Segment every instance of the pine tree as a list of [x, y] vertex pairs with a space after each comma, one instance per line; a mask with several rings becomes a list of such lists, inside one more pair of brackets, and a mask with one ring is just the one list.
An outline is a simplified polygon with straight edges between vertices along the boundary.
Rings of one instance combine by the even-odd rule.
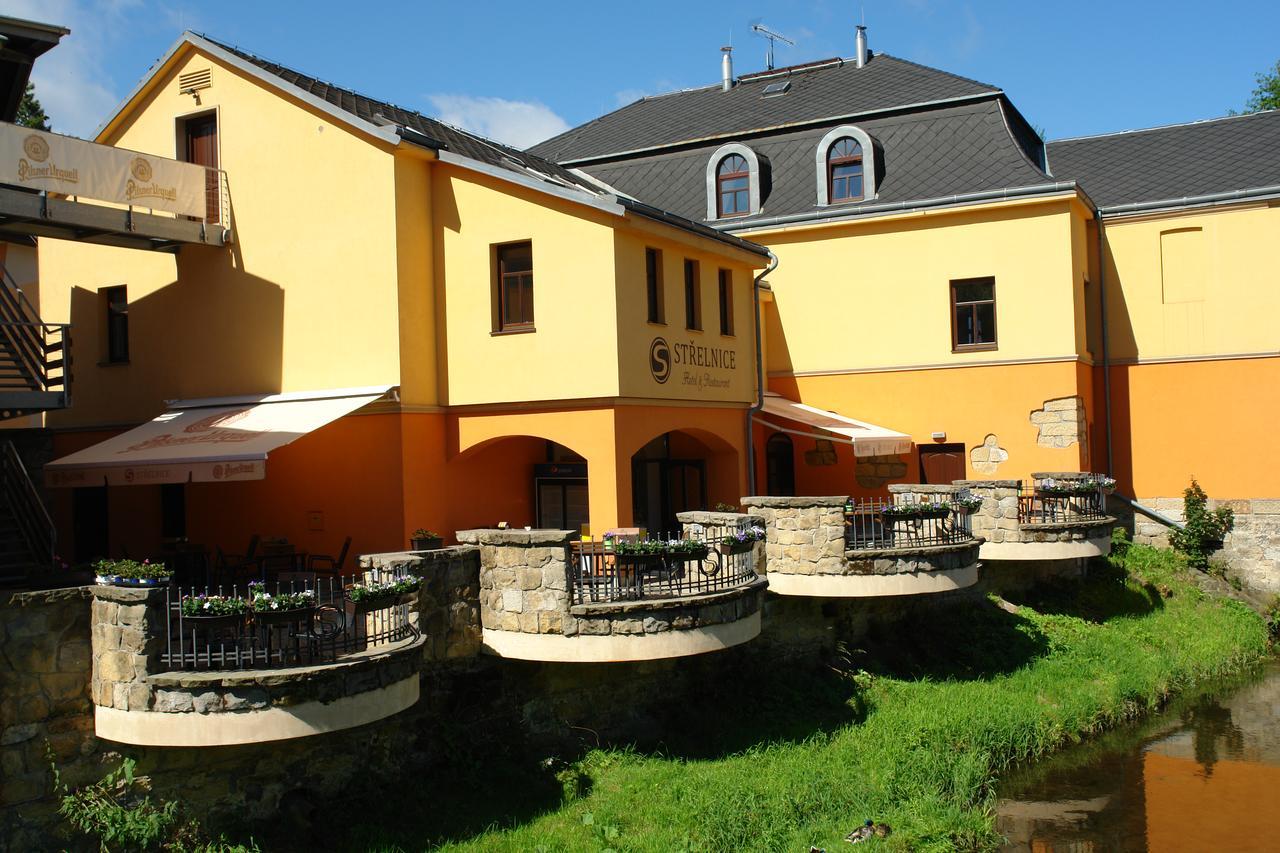
[[24, 94], [17, 111], [16, 124], [36, 129], [47, 131], [51, 130], [49, 119], [42, 106], [35, 96], [34, 84], [28, 83]]

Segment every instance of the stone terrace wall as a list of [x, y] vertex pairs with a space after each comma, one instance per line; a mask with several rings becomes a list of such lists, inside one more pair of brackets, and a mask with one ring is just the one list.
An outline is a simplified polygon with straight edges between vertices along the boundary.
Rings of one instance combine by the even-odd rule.
[[417, 596], [418, 625], [424, 636], [423, 656], [429, 662], [474, 658], [479, 653], [481, 645], [480, 586], [480, 549], [472, 544], [421, 552], [401, 552], [365, 555], [360, 558], [361, 567], [386, 569], [403, 568], [421, 579], [422, 583]]
[[487, 629], [534, 634], [576, 634], [577, 628], [572, 619], [566, 620], [569, 608], [569, 543], [574, 534], [570, 531], [550, 531], [471, 530], [457, 532], [458, 541], [480, 547], [478, 612], [482, 626]]
[[[1220, 554], [1229, 564], [1231, 574], [1240, 578], [1244, 585], [1255, 591], [1266, 593], [1280, 593], [1280, 498], [1267, 499], [1210, 499], [1209, 509], [1225, 506], [1232, 508], [1235, 518], [1234, 530], [1228, 536]], [[1108, 502], [1108, 511], [1121, 520], [1121, 524], [1129, 530], [1135, 542], [1163, 547], [1169, 547], [1169, 527], [1135, 509], [1113, 496]], [[1184, 503], [1182, 498], [1141, 498], [1137, 501], [1180, 523], [1184, 519]]]
[[90, 663], [90, 588], [75, 588], [14, 594], [0, 604], [0, 847], [5, 839], [13, 843], [15, 809], [41, 811], [31, 803], [46, 795], [50, 770], [45, 746], [66, 769], [64, 779], [75, 785], [92, 777], [84, 772], [84, 760], [98, 749], [93, 734]]
[[744, 497], [742, 503], [755, 515], [764, 519], [766, 533], [764, 571], [791, 574], [840, 574], [843, 570], [845, 546], [844, 506], [848, 498], [844, 496], [800, 497], [757, 497]]
[[982, 499], [982, 506], [970, 516], [973, 534], [991, 542], [1018, 541], [1018, 496], [1020, 484], [1018, 480], [965, 480], [954, 482], [956, 487], [969, 490], [974, 496]]

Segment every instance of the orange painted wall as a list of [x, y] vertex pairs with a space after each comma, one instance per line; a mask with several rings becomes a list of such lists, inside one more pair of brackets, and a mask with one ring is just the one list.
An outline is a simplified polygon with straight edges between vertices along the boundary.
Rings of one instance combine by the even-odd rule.
[[1269, 429], [1280, 422], [1280, 357], [1115, 366], [1111, 367], [1111, 389], [1115, 468], [1121, 492], [1143, 498], [1180, 496], [1194, 474], [1210, 496], [1225, 499], [1280, 496], [1280, 457], [1271, 447]]
[[[894, 371], [770, 379], [770, 389], [786, 397], [912, 435], [917, 447], [933, 444], [932, 432], [946, 432], [945, 443], [963, 443], [968, 451], [982, 444], [987, 434], [994, 434], [1009, 456], [994, 475], [981, 475], [968, 468], [969, 478], [1026, 479], [1032, 472], [1088, 469], [1093, 461], [1078, 444], [1064, 449], [1038, 446], [1038, 430], [1030, 421], [1030, 414], [1050, 399], [1080, 394], [1084, 398], [1090, 420], [1095, 417], [1090, 369], [1074, 361], [906, 371]], [[796, 450], [796, 485], [798, 494], [869, 494], [855, 484], [853, 448], [837, 446], [838, 465], [821, 467], [805, 465], [803, 453], [814, 448], [814, 439], [792, 435]], [[761, 427], [756, 437], [759, 490], [765, 489], [764, 442], [770, 431]], [[903, 458], [909, 470], [901, 482], [916, 482], [919, 475], [917, 451]]]
[[1259, 791], [1280, 791], [1280, 767], [1226, 760], [1215, 763], [1211, 774], [1206, 774], [1200, 764], [1192, 760], [1149, 753], [1145, 757], [1143, 770], [1148, 847], [1153, 851], [1235, 851], [1241, 853], [1277, 850], [1275, 809], [1259, 808]]

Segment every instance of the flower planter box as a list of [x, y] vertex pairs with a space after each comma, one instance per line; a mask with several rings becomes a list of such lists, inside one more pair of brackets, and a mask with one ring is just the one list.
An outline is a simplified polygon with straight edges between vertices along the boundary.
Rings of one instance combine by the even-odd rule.
[[207, 630], [224, 629], [243, 626], [247, 622], [249, 614], [228, 614], [204, 616], [192, 616], [182, 615], [181, 620], [183, 627], [187, 629], [196, 628]]
[[948, 508], [934, 510], [923, 510], [918, 512], [906, 513], [881, 513], [882, 518], [886, 524], [892, 524], [896, 522], [909, 521], [916, 521], [930, 519], [938, 520], [946, 518], [952, 511]]
[[972, 515], [978, 511], [980, 507], [954, 506], [953, 505], [952, 510], [955, 514], [965, 516]]
[[749, 553], [754, 550], [755, 540], [751, 541], [731, 544], [721, 543], [717, 546], [719, 551], [722, 555], [729, 556]]
[[276, 611], [270, 610], [253, 611], [253, 617], [256, 622], [263, 625], [268, 625], [294, 623], [309, 621], [315, 613], [316, 606], [307, 607]]
[[127, 578], [119, 576], [108, 576], [100, 575], [95, 577], [95, 581], [99, 584], [138, 588], [153, 588], [168, 585], [171, 579], [171, 575], [158, 578]]
[[411, 550], [416, 551], [438, 550], [443, 547], [443, 537], [430, 537], [428, 538], [411, 538]]
[[357, 615], [364, 614], [374, 611], [388, 609], [395, 606], [414, 603], [418, 591], [414, 591], [390, 596], [382, 596], [375, 598], [352, 602]]

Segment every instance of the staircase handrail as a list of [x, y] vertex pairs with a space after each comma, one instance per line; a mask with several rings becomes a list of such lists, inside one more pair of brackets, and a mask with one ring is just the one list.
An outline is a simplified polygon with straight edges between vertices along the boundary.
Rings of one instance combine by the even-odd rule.
[[54, 568], [56, 535], [56, 528], [12, 441], [7, 440], [0, 443], [0, 482], [30, 555], [37, 561], [44, 561], [46, 570]]
[[[60, 385], [65, 393], [69, 393], [69, 351], [67, 347], [69, 324], [50, 324], [42, 320], [3, 262], [0, 260], [0, 326], [1, 334], [10, 341], [15, 361], [35, 390], [45, 391]], [[61, 374], [51, 377], [49, 355], [55, 352], [62, 353]]]

